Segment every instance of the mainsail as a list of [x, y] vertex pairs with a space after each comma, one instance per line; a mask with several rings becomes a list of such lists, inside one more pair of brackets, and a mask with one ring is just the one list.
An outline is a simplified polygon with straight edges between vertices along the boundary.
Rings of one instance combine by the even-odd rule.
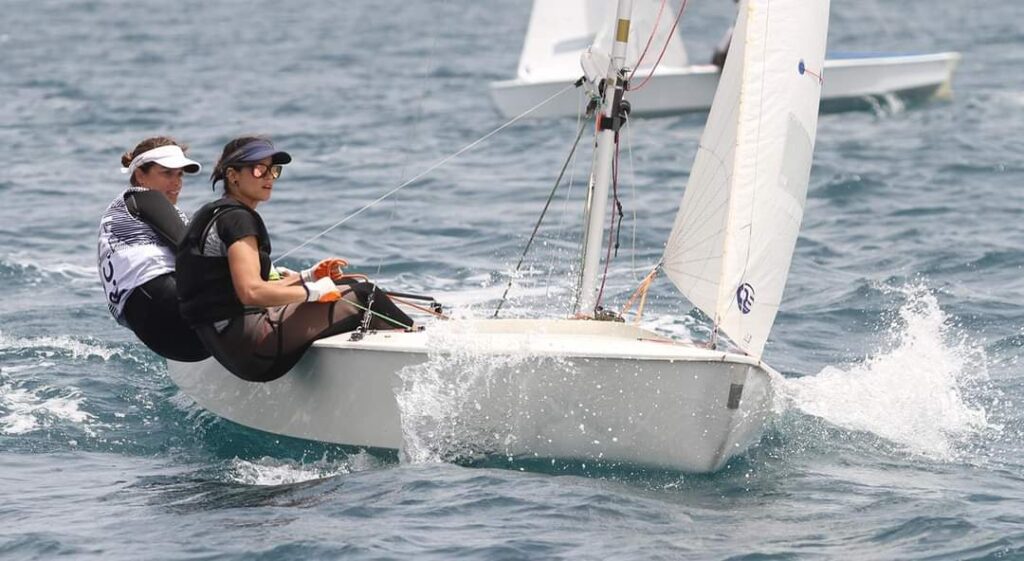
[[816, 129], [829, 9], [829, 0], [743, 0], [728, 56], [679, 210], [663, 256], [663, 267], [669, 277], [686, 297], [715, 321], [716, 325], [749, 355], [760, 356], [779, 308], [803, 214]]
[[[616, 0], [535, 0], [518, 68], [518, 78], [532, 81], [545, 80], [561, 80], [582, 75], [580, 64], [580, 54], [591, 46], [610, 55], [613, 38], [611, 22], [615, 22]], [[626, 57], [626, 66], [633, 68], [656, 22], [661, 0], [634, 0], [633, 7], [631, 40]], [[669, 37], [675, 12], [669, 2], [664, 9], [656, 33], [651, 41], [652, 49], [660, 49], [668, 40], [668, 46], [659, 68], [687, 66], [686, 51], [677, 32]], [[645, 66], [652, 64], [659, 52], [645, 56]]]

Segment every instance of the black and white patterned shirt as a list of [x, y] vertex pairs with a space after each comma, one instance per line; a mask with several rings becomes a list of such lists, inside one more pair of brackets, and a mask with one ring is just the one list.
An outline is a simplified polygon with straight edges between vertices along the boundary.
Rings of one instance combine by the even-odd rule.
[[[140, 187], [130, 187], [113, 200], [104, 213], [100, 223], [98, 239], [97, 264], [110, 312], [119, 323], [124, 324], [123, 307], [135, 288], [157, 277], [174, 271], [175, 261], [174, 250], [166, 244], [148, 224], [132, 216], [125, 205], [124, 195], [130, 192], [148, 190]], [[187, 218], [183, 212], [175, 207], [183, 222], [187, 223]]]

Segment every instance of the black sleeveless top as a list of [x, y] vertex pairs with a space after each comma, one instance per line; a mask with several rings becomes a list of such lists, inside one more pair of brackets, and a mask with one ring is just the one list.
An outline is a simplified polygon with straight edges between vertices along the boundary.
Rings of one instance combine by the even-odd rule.
[[[242, 237], [253, 235], [257, 237], [260, 265], [260, 275], [263, 280], [268, 280], [271, 267], [270, 253], [271, 247], [269, 235], [260, 215], [242, 203], [229, 198], [223, 198], [203, 206], [193, 217], [176, 257], [177, 287], [182, 316], [191, 325], [204, 325], [246, 314], [246, 308], [238, 298], [233, 285], [227, 256], [211, 256], [203, 254], [203, 248], [211, 228], [218, 227], [218, 235], [227, 247]], [[240, 216], [242, 228], [221, 228], [217, 219], [230, 213], [248, 213], [248, 216]]]

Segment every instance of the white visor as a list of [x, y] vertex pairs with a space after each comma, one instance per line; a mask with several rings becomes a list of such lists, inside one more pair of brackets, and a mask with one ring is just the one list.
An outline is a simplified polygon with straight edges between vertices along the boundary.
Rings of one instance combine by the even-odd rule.
[[169, 169], [181, 169], [188, 174], [195, 174], [201, 172], [201, 165], [197, 162], [186, 157], [180, 147], [175, 145], [165, 145], [147, 151], [140, 154], [134, 158], [129, 166], [125, 168], [121, 168], [121, 173], [133, 174], [135, 170], [147, 163], [155, 163]]

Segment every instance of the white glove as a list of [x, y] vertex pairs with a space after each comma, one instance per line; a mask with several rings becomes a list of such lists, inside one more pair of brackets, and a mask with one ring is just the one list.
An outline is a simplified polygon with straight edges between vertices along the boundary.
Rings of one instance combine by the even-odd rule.
[[327, 277], [340, 281], [343, 276], [343, 268], [348, 265], [347, 260], [339, 258], [329, 258], [320, 261], [312, 267], [304, 270], [300, 273], [303, 281], [308, 282], [312, 282]]
[[313, 282], [309, 282], [303, 283], [303, 286], [307, 292], [306, 302], [317, 302], [324, 303], [335, 302], [341, 298], [341, 294], [339, 289], [331, 278], [326, 277]]

